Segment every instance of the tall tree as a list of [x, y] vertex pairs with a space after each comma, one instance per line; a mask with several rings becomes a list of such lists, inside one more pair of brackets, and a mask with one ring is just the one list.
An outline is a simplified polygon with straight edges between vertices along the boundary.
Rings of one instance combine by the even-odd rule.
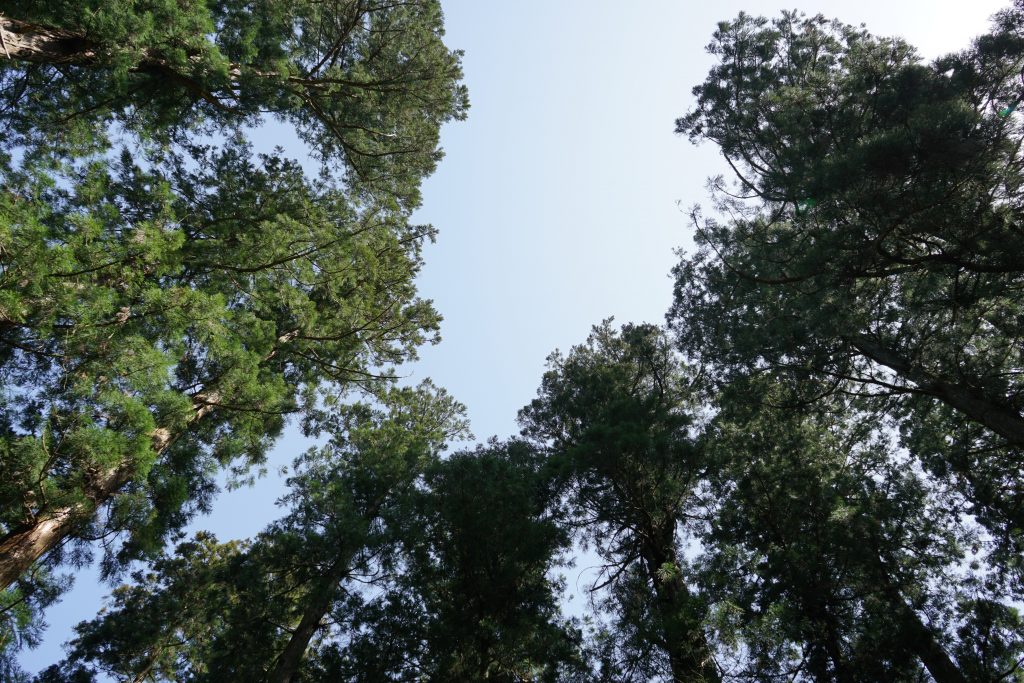
[[295, 511], [269, 531], [277, 538], [288, 539], [288, 547], [300, 556], [288, 558], [291, 566], [306, 564], [308, 577], [305, 591], [290, 620], [294, 625], [284, 647], [276, 655], [266, 680], [272, 683], [289, 683], [299, 680], [298, 672], [304, 655], [337, 603], [348, 594], [342, 582], [355, 574], [371, 575], [384, 541], [395, 539], [383, 522], [400, 500], [420, 484], [424, 471], [433, 465], [450, 440], [463, 436], [467, 427], [462, 406], [428, 384], [417, 390], [393, 390], [387, 398], [387, 413], [362, 405], [341, 409], [328, 418], [327, 429], [336, 435], [328, 446], [310, 452], [301, 466], [301, 475], [293, 480], [288, 498]]
[[1019, 545], [1024, 501], [1019, 464], [1024, 441], [1024, 386], [1020, 372], [1022, 266], [1019, 255], [1024, 239], [1019, 226], [1024, 184], [1020, 151], [1024, 133], [1017, 107], [1024, 97], [1024, 3], [997, 14], [993, 31], [967, 49], [925, 66], [905, 41], [879, 38], [841, 23], [789, 13], [773, 21], [743, 15], [720, 25], [709, 50], [720, 60], [695, 92], [698, 106], [676, 123], [693, 141], [713, 140], [736, 172], [736, 190], [716, 180], [716, 206], [729, 216], [727, 223], [695, 216], [699, 250], [677, 267], [676, 299], [670, 317], [684, 348], [728, 377], [771, 366], [800, 380], [809, 373], [838, 383], [852, 378], [867, 392], [898, 397], [896, 410], [943, 422], [939, 433], [958, 433], [965, 441], [935, 449], [916, 416], [905, 419], [906, 444], [957, 481], [998, 534]]
[[[9, 146], [0, 156], [0, 380], [4, 385], [0, 448], [0, 585], [7, 587], [42, 556], [55, 565], [68, 539], [91, 538], [118, 530], [130, 531], [123, 558], [153, 551], [196, 510], [209, 506], [215, 469], [259, 463], [289, 414], [315, 406], [317, 391], [370, 383], [391, 364], [414, 357], [417, 344], [435, 338], [438, 314], [416, 295], [413, 282], [431, 227], [410, 225], [409, 213], [419, 202], [418, 184], [438, 160], [438, 127], [466, 111], [457, 53], [444, 48], [438, 3], [286, 2], [13, 3], [0, 19], [5, 55], [0, 65], [4, 99], [0, 120]], [[325, 165], [320, 179], [308, 179], [297, 162], [252, 154], [244, 135], [268, 113], [293, 126]]]
[[466, 107], [465, 89], [458, 84], [460, 54], [444, 47], [441, 9], [434, 0], [404, 2], [287, 0], [145, 1], [126, 3], [110, 0], [23, 2], [6, 3], [0, 25], [5, 59], [0, 64], [3, 98], [0, 126], [10, 144], [80, 144], [112, 132], [139, 140], [182, 141], [197, 133], [223, 132], [258, 123], [267, 113], [291, 127], [332, 173], [375, 194], [387, 193], [413, 207], [418, 202], [418, 183], [437, 163], [438, 126], [453, 117], [461, 117]]
[[[577, 519], [607, 564], [601, 584], [613, 586], [621, 597], [619, 604], [622, 633], [644, 633], [637, 644], [648, 669], [639, 672], [642, 677], [669, 675], [673, 681], [717, 681], [721, 679], [705, 630], [706, 604], [694, 588], [681, 551], [680, 529], [685, 529], [686, 514], [704, 469], [703, 455], [690, 434], [700, 407], [693, 404], [690, 372], [673, 351], [666, 335], [651, 325], [626, 325], [619, 333], [607, 322], [595, 328], [585, 344], [573, 348], [567, 355], [552, 354], [536, 399], [519, 413], [524, 433], [551, 451], [552, 466], [560, 467]], [[641, 615], [642, 623], [630, 615]]]
[[568, 532], [550, 512], [554, 490], [548, 484], [541, 454], [524, 442], [513, 440], [454, 454], [428, 470], [423, 491], [409, 498], [395, 521], [403, 545], [402, 560], [389, 588], [361, 613], [358, 636], [338, 652], [335, 679], [524, 682], [528, 681], [565, 682], [587, 680], [588, 664], [583, 659], [578, 628], [559, 613], [560, 583], [551, 576], [558, 566], [558, 557], [568, 544]]
[[879, 428], [877, 415], [858, 411], [855, 403], [837, 396], [795, 408], [788, 389], [766, 375], [729, 386], [718, 400], [719, 411], [704, 438], [715, 464], [708, 493], [717, 511], [704, 541], [708, 581], [715, 582], [725, 620], [739, 625], [743, 650], [739, 670], [752, 680], [876, 681], [919, 680], [922, 666], [935, 681], [958, 683], [968, 680], [961, 662], [954, 658], [957, 591], [969, 546], [979, 538], [968, 529], [955, 497], [943, 493], [892, 448], [892, 436]]
[[288, 681], [310, 680], [322, 668], [321, 649], [331, 653], [334, 641], [351, 637], [346, 628], [364, 608], [359, 581], [389, 569], [397, 538], [385, 520], [401, 498], [417, 487], [424, 470], [433, 464], [447, 440], [464, 431], [461, 406], [430, 386], [389, 391], [378, 406], [362, 403], [341, 407], [327, 419], [332, 441], [298, 458], [288, 493], [282, 500], [291, 510], [248, 544], [218, 544], [206, 534], [179, 546], [175, 554], [156, 561], [153, 572], [137, 572], [134, 582], [115, 591], [112, 609], [93, 621], [81, 623], [67, 662], [47, 672], [52, 680], [72, 680], [73, 676], [99, 671], [130, 680], [158, 679]]
[[384, 209], [359, 210], [343, 193], [306, 181], [298, 164], [270, 158], [250, 159], [246, 146], [233, 142], [194, 171], [149, 172], [122, 158], [115, 175], [98, 162], [83, 169], [72, 192], [35, 177], [19, 186], [41, 200], [8, 199], [5, 272], [0, 277], [5, 319], [0, 374], [7, 389], [3, 436], [3, 536], [0, 542], [0, 576], [5, 586], [71, 534], [97, 535], [107, 529], [132, 528], [134, 546], [152, 547], [191, 510], [207, 505], [214, 465], [260, 461], [287, 414], [311, 403], [316, 386], [367, 381], [370, 368], [407, 358], [436, 327], [437, 317], [428, 303], [416, 299], [412, 280], [419, 266], [419, 248], [429, 232]]

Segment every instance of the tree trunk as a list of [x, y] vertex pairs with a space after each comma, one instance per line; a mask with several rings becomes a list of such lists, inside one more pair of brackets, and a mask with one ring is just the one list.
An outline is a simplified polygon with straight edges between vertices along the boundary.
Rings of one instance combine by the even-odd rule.
[[[134, 463], [124, 462], [92, 479], [85, 492], [86, 500], [75, 504], [40, 513], [29, 526], [9, 532], [0, 542], [0, 591], [8, 588], [40, 558], [58, 545], [94, 514], [96, 510], [111, 499], [124, 486], [130, 481], [134, 473]], [[200, 394], [193, 398], [194, 414], [189, 418], [188, 425], [193, 424], [211, 411], [217, 398], [208, 394]], [[154, 453], [158, 458], [174, 441], [166, 429], [158, 428], [152, 433]]]
[[130, 480], [133, 467], [127, 463], [105, 473], [91, 484], [87, 493], [88, 500], [38, 515], [31, 526], [8, 534], [0, 544], [0, 589], [6, 589], [33, 565], [37, 560], [64, 540], [83, 521], [89, 518], [100, 505], [108, 500]]
[[[303, 611], [299, 623], [292, 632], [291, 638], [277, 658], [274, 666], [267, 679], [269, 683], [290, 683], [294, 680], [310, 642], [330, 609], [337, 594], [338, 584], [349, 572], [349, 564], [356, 550], [352, 548], [339, 548], [339, 554], [309, 595], [310, 599]], [[389, 486], [371, 502], [363, 515], [368, 527], [378, 514], [391, 487]]]
[[348, 569], [347, 564], [339, 562], [336, 566], [340, 566], [344, 570], [340, 572], [334, 571], [326, 580], [319, 582], [310, 595], [311, 599], [304, 610], [302, 616], [289, 641], [278, 657], [275, 665], [268, 678], [269, 683], [292, 683], [311, 640], [320, 627], [323, 619], [329, 611], [334, 601], [337, 585]]
[[831, 675], [824, 675], [818, 674], [817, 681], [834, 681], [838, 683], [853, 683], [847, 660], [843, 653], [839, 625], [835, 616], [823, 599], [827, 593], [823, 592], [815, 594], [803, 594], [803, 600], [806, 608], [813, 616], [815, 625], [820, 631], [812, 636], [821, 649], [824, 660], [821, 663], [823, 670], [828, 671], [827, 661], [831, 661]]
[[1015, 445], [1024, 446], [1024, 418], [1013, 408], [985, 396], [977, 389], [931, 376], [897, 353], [862, 338], [847, 339], [858, 352], [867, 358], [893, 370], [904, 379], [913, 383], [920, 392], [937, 398], [974, 421], [986, 427]]
[[[646, 569], [655, 589], [656, 607], [662, 622], [662, 633], [672, 672], [672, 683], [718, 683], [721, 679], [704, 632], [700, 617], [693, 611], [692, 598], [682, 578], [679, 574], [672, 534], [647, 535], [651, 538], [661, 537], [664, 542], [660, 548], [649, 542], [644, 541], [643, 556]], [[661, 570], [668, 565], [675, 567], [675, 573], [668, 574]]]
[[878, 530], [871, 530], [870, 536], [875, 549], [872, 553], [875, 565], [874, 569], [882, 594], [891, 606], [895, 616], [905, 633], [913, 651], [937, 683], [967, 683], [967, 680], [957, 666], [936, 639], [935, 633], [921, 619], [917, 612], [907, 604], [899, 587], [893, 583], [892, 575], [883, 557], [876, 552], [879, 547]]
[[943, 648], [938, 643], [932, 630], [922, 622], [917, 612], [900, 599], [900, 603], [897, 607], [902, 613], [900, 617], [911, 636], [911, 642], [918, 657], [937, 683], [967, 683], [967, 680], [957, 666]]
[[0, 36], [3, 40], [0, 49], [6, 59], [41, 63], [86, 65], [95, 63], [98, 55], [97, 45], [80, 33], [49, 27], [31, 24], [0, 15]]
[[893, 608], [895, 616], [899, 621], [915, 654], [920, 660], [937, 683], [967, 683], [967, 680], [957, 666], [936, 639], [935, 634], [921, 619], [917, 612], [907, 604], [899, 588], [892, 583], [890, 575], [883, 561], [878, 557], [879, 583], [887, 600]]

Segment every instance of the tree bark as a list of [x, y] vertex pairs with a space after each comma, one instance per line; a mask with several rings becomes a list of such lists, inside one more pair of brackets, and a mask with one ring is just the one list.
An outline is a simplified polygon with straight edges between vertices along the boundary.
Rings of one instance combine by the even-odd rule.
[[[40, 558], [58, 545], [94, 514], [96, 510], [111, 499], [131, 480], [134, 473], [134, 463], [124, 462], [92, 479], [85, 492], [86, 500], [71, 505], [40, 513], [29, 526], [9, 532], [0, 542], [0, 590], [8, 588]], [[209, 393], [194, 396], [193, 413], [188, 422], [188, 426], [194, 423], [211, 411], [216, 400]], [[166, 429], [158, 428], [152, 433], [154, 453], [158, 458], [174, 441]]]
[[[843, 653], [839, 622], [827, 603], [825, 589], [816, 592], [806, 591], [801, 594], [804, 609], [811, 615], [816, 632], [807, 635], [820, 654], [815, 675], [817, 681], [834, 681], [838, 683], [853, 683], [847, 660]], [[828, 662], [831, 662], [831, 672], [829, 672]]]
[[692, 596], [678, 573], [666, 576], [662, 568], [669, 564], [679, 570], [671, 534], [647, 535], [648, 539], [660, 537], [665, 543], [655, 544], [645, 540], [642, 554], [648, 574], [654, 586], [657, 608], [662, 623], [663, 637], [671, 668], [673, 683], [718, 683], [721, 679], [700, 621], [692, 610]]
[[132, 465], [125, 463], [104, 473], [92, 483], [86, 493], [88, 500], [56, 509], [37, 516], [32, 525], [8, 534], [0, 544], [0, 589], [6, 589], [24, 573], [41, 557], [59, 544], [69, 535], [103, 503], [108, 500], [131, 479]]
[[922, 622], [918, 614], [900, 598], [897, 608], [901, 613], [900, 618], [911, 637], [910, 641], [914, 647], [915, 653], [937, 683], [967, 683], [967, 680], [957, 666], [943, 648], [938, 643], [932, 630]]
[[937, 640], [934, 631], [925, 624], [913, 607], [907, 604], [899, 587], [893, 582], [892, 575], [885, 560], [878, 552], [879, 547], [878, 530], [872, 529], [869, 533], [874, 549], [872, 553], [876, 578], [882, 594], [891, 606], [895, 616], [907, 636], [907, 640], [915, 654], [937, 683], [967, 683], [967, 679]]
[[99, 54], [97, 45], [82, 34], [77, 32], [32, 24], [0, 15], [0, 33], [3, 55], [7, 59], [40, 63], [71, 64], [87, 65], [95, 63]]
[[[299, 623], [292, 632], [291, 638], [277, 658], [274, 666], [267, 679], [269, 683], [291, 683], [296, 676], [310, 642], [321, 626], [321, 623], [330, 610], [338, 591], [338, 583], [349, 573], [349, 565], [356, 550], [341, 548], [338, 556], [309, 595], [310, 599], [303, 611]], [[387, 487], [369, 506], [364, 515], [368, 528], [373, 519], [377, 516], [391, 487]]]
[[269, 683], [290, 683], [294, 680], [310, 642], [315, 634], [321, 627], [321, 623], [333, 604], [337, 590], [337, 584], [348, 570], [347, 564], [339, 563], [343, 571], [333, 572], [316, 586], [311, 593], [311, 599], [304, 610], [299, 623], [295, 628], [289, 641], [278, 657], [268, 679]]
[[932, 376], [895, 352], [865, 339], [860, 337], [847, 339], [859, 353], [870, 360], [890, 368], [904, 379], [913, 383], [918, 391], [936, 398], [1016, 445], [1024, 447], [1024, 419], [1017, 411], [986, 396], [976, 389], [959, 383], [954, 383]]
[[937, 683], [967, 683], [967, 680], [957, 666], [936, 639], [935, 633], [923, 622], [918, 614], [905, 600], [899, 588], [893, 584], [890, 573], [882, 558], [878, 557], [876, 569], [882, 592], [907, 636], [907, 640], [916, 655]]

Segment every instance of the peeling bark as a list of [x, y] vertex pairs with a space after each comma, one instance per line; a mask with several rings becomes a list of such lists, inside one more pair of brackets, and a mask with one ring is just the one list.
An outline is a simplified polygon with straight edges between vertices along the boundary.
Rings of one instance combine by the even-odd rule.
[[82, 33], [27, 23], [0, 15], [0, 35], [2, 35], [4, 56], [10, 60], [44, 63], [92, 65], [96, 62], [99, 53], [98, 46], [93, 42], [88, 40]]

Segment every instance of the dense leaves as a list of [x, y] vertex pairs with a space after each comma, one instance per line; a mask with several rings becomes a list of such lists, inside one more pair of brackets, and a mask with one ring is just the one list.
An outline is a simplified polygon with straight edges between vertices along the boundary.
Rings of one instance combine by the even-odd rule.
[[676, 301], [670, 316], [683, 348], [711, 365], [722, 381], [771, 368], [801, 383], [811, 376], [838, 385], [852, 379], [854, 390], [879, 397], [884, 409], [899, 417], [905, 445], [935, 473], [955, 483], [1010, 556], [1020, 553], [1023, 494], [1019, 453], [1024, 440], [1020, 350], [1021, 346], [1021, 121], [1013, 106], [1024, 94], [1021, 72], [1024, 43], [1024, 7], [1020, 3], [998, 15], [992, 32], [967, 49], [926, 66], [902, 40], [878, 38], [836, 22], [790, 14], [772, 22], [743, 15], [721, 25], [709, 50], [720, 60], [696, 90], [698, 106], [676, 124], [694, 140], [714, 140], [737, 172], [736, 192], [717, 180], [717, 205], [728, 220], [696, 218], [699, 250], [677, 267]]
[[128, 679], [317, 681], [340, 680], [436, 680], [557, 681], [586, 670], [578, 655], [580, 634], [559, 615], [555, 585], [549, 575], [568, 538], [545, 512], [548, 500], [536, 453], [524, 443], [499, 444], [438, 460], [438, 449], [464, 429], [458, 404], [427, 388], [395, 391], [386, 398], [387, 413], [363, 403], [343, 409], [330, 444], [299, 458], [286, 502], [292, 510], [248, 544], [218, 544], [204, 533], [154, 564], [154, 573], [136, 575], [136, 584], [118, 589], [109, 613], [80, 625], [68, 661], [47, 671], [48, 680], [63, 681], [104, 672]]
[[[0, 154], [0, 484], [0, 587], [22, 582], [6, 599], [31, 612], [52, 598], [53, 579], [43, 579], [63, 560], [80, 561], [82, 545], [67, 542], [124, 532], [121, 544], [111, 544], [104, 569], [114, 573], [126, 560], [158, 553], [172, 532], [211, 503], [218, 469], [229, 468], [243, 480], [250, 465], [259, 464], [291, 414], [304, 413], [310, 427], [323, 397], [388, 380], [393, 365], [415, 357], [417, 345], [435, 340], [439, 316], [414, 290], [423, 242], [433, 237], [432, 227], [411, 225], [409, 215], [419, 204], [419, 183], [438, 161], [438, 127], [466, 111], [458, 54], [444, 47], [438, 3], [286, 2], [10, 2], [0, 19], [5, 57], [0, 66], [0, 129], [7, 144]], [[313, 178], [295, 160], [253, 153], [249, 140], [255, 127], [293, 129], [322, 168]]]
[[361, 634], [352, 640], [345, 654], [344, 676], [356, 679], [368, 676], [383, 680], [490, 680], [506, 682], [584, 680], [587, 668], [580, 655], [581, 633], [559, 612], [560, 585], [551, 577], [568, 542], [566, 531], [546, 511], [552, 496], [540, 468], [541, 456], [525, 443], [514, 441], [451, 455], [426, 473], [424, 490], [409, 500], [402, 524], [402, 571], [358, 619]]
[[465, 428], [461, 406], [444, 393], [426, 384], [416, 389], [393, 389], [377, 405], [358, 403], [339, 408], [329, 423], [330, 442], [297, 458], [288, 493], [281, 502], [289, 507], [288, 513], [247, 544], [220, 544], [204, 533], [155, 562], [153, 571], [137, 573], [134, 584], [115, 591], [110, 612], [80, 626], [68, 662], [48, 674], [56, 680], [97, 671], [139, 681], [151, 674], [159, 679], [213, 681], [250, 679], [275, 681], [332, 680], [318, 669], [330, 664], [319, 661], [351, 636], [349, 626], [367, 601], [365, 585], [394, 564], [397, 538], [390, 524], [393, 508], [414, 491], [425, 470], [431, 467], [449, 439], [460, 437]]
[[519, 414], [526, 433], [551, 449], [550, 466], [558, 468], [569, 492], [575, 525], [582, 527], [605, 563], [600, 584], [613, 587], [621, 613], [631, 606], [644, 612], [643, 624], [625, 618], [619, 628], [632, 637], [623, 642], [624, 679], [644, 680], [670, 669], [673, 681], [716, 681], [720, 679], [702, 625], [706, 606], [690, 587], [677, 528], [683, 522], [705, 463], [689, 432], [694, 423], [691, 379], [663, 335], [655, 326], [627, 326], [618, 334], [607, 322], [593, 331], [586, 344], [576, 347], [566, 356], [552, 355], [537, 398]]
[[[1016, 2], [969, 49], [924, 65], [907, 44], [819, 17], [788, 13], [773, 21], [743, 15], [720, 25], [709, 50], [718, 59], [677, 131], [718, 144], [737, 178], [713, 180], [715, 216], [694, 212], [698, 251], [681, 259], [668, 326], [602, 323], [581, 345], [551, 355], [536, 398], [520, 412], [521, 437], [446, 455], [448, 443], [467, 434], [463, 407], [431, 383], [398, 389], [390, 370], [437, 333], [438, 316], [412, 287], [429, 227], [409, 224], [421, 177], [434, 167], [438, 124], [465, 111], [456, 54], [445, 49], [435, 3], [295, 2], [17, 4], [0, 20], [13, 57], [0, 67], [6, 101], [0, 122], [12, 145], [0, 160], [0, 531], [0, 564], [10, 585], [0, 604], [0, 676], [21, 681], [11, 644], [38, 639], [41, 611], [63, 588], [57, 565], [85, 557], [63, 539], [121, 534], [104, 564], [112, 575], [142, 558], [99, 616], [79, 625], [65, 660], [37, 676], [39, 683], [130, 681], [710, 681], [984, 683], [1024, 681], [1022, 415], [1020, 297], [1024, 4]], [[184, 541], [176, 531], [212, 499], [216, 471], [257, 465], [291, 413], [324, 442], [295, 459], [282, 517], [252, 539], [222, 543], [206, 532]], [[325, 167], [314, 180], [295, 161], [253, 153], [245, 136], [266, 112], [294, 128]], [[598, 562], [584, 607], [566, 608], [567, 566]]]
[[937, 681], [965, 680], [948, 654], [949, 621], [955, 618], [956, 586], [971, 537], [962, 527], [958, 508], [896, 452], [874, 415], [861, 413], [847, 401], [834, 399], [795, 409], [784, 388], [760, 378], [731, 385], [720, 401], [722, 407], [706, 437], [716, 457], [711, 489], [719, 510], [706, 537], [708, 578], [720, 599], [720, 617], [738, 631], [751, 651], [736, 675], [753, 680], [790, 680], [804, 671], [815, 680], [914, 680], [923, 665]]
[[453, 117], [461, 117], [467, 105], [465, 89], [458, 84], [460, 53], [448, 50], [440, 40], [443, 30], [439, 4], [428, 0], [394, 3], [357, 0], [217, 1], [69, 2], [8, 2], [2, 22], [9, 59], [0, 64], [3, 95], [0, 128], [14, 144], [94, 145], [114, 123], [114, 132], [134, 139], [181, 143], [197, 133], [221, 133], [260, 123], [266, 113], [294, 130], [331, 174], [373, 194], [386, 193], [412, 206], [418, 202], [418, 182], [437, 163], [438, 126]]

